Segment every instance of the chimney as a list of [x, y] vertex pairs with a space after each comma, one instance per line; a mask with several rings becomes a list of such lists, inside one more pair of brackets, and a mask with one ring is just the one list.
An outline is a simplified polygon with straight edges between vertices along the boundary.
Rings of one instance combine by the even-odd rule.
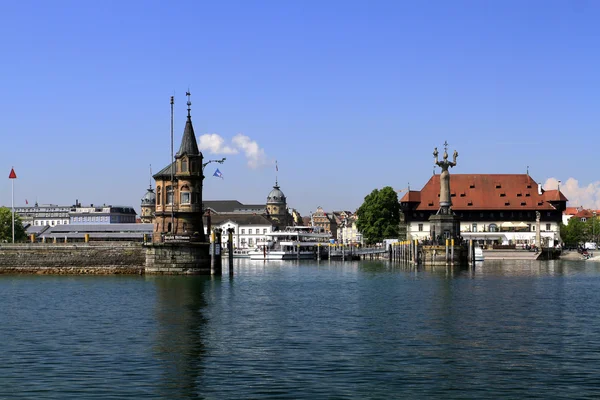
[[542, 195], [542, 184], [540, 183], [538, 183], [538, 195]]

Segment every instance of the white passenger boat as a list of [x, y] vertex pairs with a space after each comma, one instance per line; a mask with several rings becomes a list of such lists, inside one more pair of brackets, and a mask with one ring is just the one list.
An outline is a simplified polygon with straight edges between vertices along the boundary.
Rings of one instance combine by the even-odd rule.
[[266, 235], [264, 240], [258, 241], [256, 247], [247, 253], [251, 260], [277, 260], [300, 259], [315, 259], [318, 251], [323, 251], [330, 242], [331, 235], [322, 231], [317, 227], [307, 226], [293, 226], [288, 227], [281, 231], [275, 231]]
[[233, 258], [249, 258], [249, 254], [247, 253], [251, 250], [250, 249], [242, 248], [240, 249], [234, 249], [233, 252]]

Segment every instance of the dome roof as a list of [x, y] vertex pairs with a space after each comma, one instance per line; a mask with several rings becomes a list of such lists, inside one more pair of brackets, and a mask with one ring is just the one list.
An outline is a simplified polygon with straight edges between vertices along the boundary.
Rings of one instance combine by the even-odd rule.
[[141, 204], [145, 206], [148, 205], [155, 205], [156, 199], [156, 194], [155, 194], [153, 189], [149, 188], [146, 193], [143, 197], [141, 201]]
[[283, 193], [280, 189], [278, 185], [276, 184], [273, 188], [269, 194], [267, 198], [267, 204], [276, 203], [285, 203], [286, 199], [285, 195]]

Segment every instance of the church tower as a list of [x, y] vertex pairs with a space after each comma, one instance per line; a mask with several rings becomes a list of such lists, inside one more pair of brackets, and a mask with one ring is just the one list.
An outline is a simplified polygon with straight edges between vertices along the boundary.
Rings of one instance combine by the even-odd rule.
[[188, 114], [181, 143], [172, 163], [153, 176], [156, 182], [156, 205], [153, 240], [155, 242], [163, 241], [166, 235], [180, 237], [184, 239], [188, 238], [192, 241], [205, 242], [205, 238], [202, 215], [203, 163], [203, 156], [198, 147], [191, 119], [191, 107], [190, 94], [188, 91], [187, 96]]
[[153, 188], [150, 186], [145, 194], [141, 200], [141, 223], [152, 223], [154, 217], [156, 205], [156, 196]]
[[289, 225], [290, 225], [287, 208], [286, 197], [280, 189], [277, 180], [271, 191], [267, 197], [266, 207], [269, 218], [273, 221], [274, 225], [280, 229], [282, 229]]

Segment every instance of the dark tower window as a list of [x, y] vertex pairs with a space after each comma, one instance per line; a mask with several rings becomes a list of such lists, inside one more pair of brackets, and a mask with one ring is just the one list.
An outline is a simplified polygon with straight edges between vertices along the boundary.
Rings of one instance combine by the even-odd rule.
[[161, 190], [161, 186], [157, 187], [157, 194], [156, 199], [157, 205], [161, 205], [161, 194], [162, 196]]
[[181, 162], [181, 172], [188, 172], [187, 169], [187, 159], [182, 159]]
[[173, 225], [169, 222], [168, 224], [167, 231], [170, 232], [171, 232], [172, 226]]

